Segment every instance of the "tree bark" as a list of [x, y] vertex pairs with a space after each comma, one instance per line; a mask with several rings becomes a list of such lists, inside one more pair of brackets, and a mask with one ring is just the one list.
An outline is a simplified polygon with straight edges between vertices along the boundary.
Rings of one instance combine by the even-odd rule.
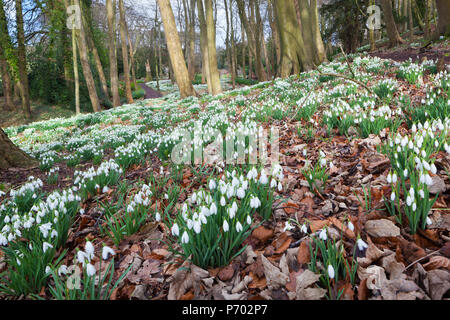
[[158, 0], [159, 6], [164, 27], [166, 41], [172, 66], [178, 87], [182, 98], [189, 96], [197, 95], [196, 94], [191, 81], [190, 81], [188, 72], [183, 54], [180, 40], [176, 26], [175, 20], [170, 2], [170, 0]]
[[409, 37], [411, 42], [413, 41], [414, 31], [413, 17], [412, 12], [412, 0], [408, 0], [408, 17], [409, 33]]
[[[90, 99], [94, 112], [99, 112], [101, 110], [95, 84], [90, 67], [87, 51], [85, 30], [82, 22], [80, 28], [77, 39], [78, 41], [78, 46], [83, 73], [85, 79], [89, 94]], [[81, 8], [79, 0], [75, 0], [75, 4]]]
[[25, 43], [24, 28], [22, 8], [22, 0], [15, 0], [16, 17], [17, 39], [17, 50], [18, 66], [18, 70], [20, 81], [20, 86], [23, 111], [26, 119], [31, 119], [30, 99], [29, 94], [28, 76], [26, 67], [27, 65]]
[[0, 127], [0, 169], [3, 170], [14, 167], [27, 168], [36, 167], [39, 163], [38, 161], [32, 158], [27, 154], [19, 148], [13, 144], [4, 131]]
[[116, 107], [120, 105], [119, 87], [118, 78], [118, 73], [116, 52], [115, 37], [115, 15], [116, 9], [113, 5], [112, 0], [106, 0], [107, 19], [108, 27], [108, 33], [109, 57], [110, 69], [111, 89], [113, 101], [113, 106]]
[[281, 58], [280, 73], [281, 77], [287, 77], [293, 73], [297, 74], [301, 71], [307, 71], [312, 69], [314, 65], [312, 57], [308, 55], [302, 36], [297, 19], [296, 11], [293, 0], [275, 0], [277, 22], [280, 33], [281, 53]]
[[3, 88], [3, 94], [5, 98], [5, 102], [4, 106], [5, 110], [10, 111], [14, 110], [13, 96], [11, 79], [8, 68], [8, 64], [4, 56], [2, 48], [0, 44], [0, 73], [2, 78]]
[[76, 36], [76, 32], [74, 27], [72, 30], [72, 55], [73, 67], [74, 75], [75, 95], [75, 110], [77, 115], [81, 113], [80, 106], [79, 84], [79, 77], [78, 64], [77, 53]]
[[208, 47], [207, 30], [205, 13], [202, 0], [197, 0], [197, 4], [198, 16], [200, 28], [200, 43], [202, 54], [202, 77], [206, 82], [208, 87], [208, 91], [210, 94], [213, 90], [212, 86], [212, 82], [210, 78], [209, 59]]
[[129, 104], [133, 103], [129, 71], [129, 67], [127, 47], [126, 27], [125, 24], [125, 11], [124, 7], [123, 0], [119, 0], [120, 32], [121, 43], [123, 62], [123, 68], [125, 84], [125, 92], [128, 105]]
[[268, 5], [268, 10], [269, 20], [272, 32], [272, 36], [273, 46], [275, 50], [276, 60], [273, 64], [274, 75], [278, 75], [278, 67], [280, 63], [281, 57], [281, 49], [279, 33], [278, 27], [276, 22], [276, 18], [273, 16], [276, 16], [274, 1], [277, 1], [275, 0], [270, 0], [270, 2]]
[[216, 95], [222, 92], [219, 73], [218, 68], [217, 60], [216, 43], [216, 30], [214, 21], [212, 0], [205, 0], [205, 7], [207, 39], [209, 63], [209, 67], [210, 77], [212, 85], [212, 92], [209, 92], [213, 95]]
[[396, 46], [401, 43], [404, 43], [404, 41], [400, 36], [398, 32], [396, 24], [393, 16], [392, 9], [391, 0], [381, 0], [382, 9], [384, 14], [386, 27], [388, 36], [389, 38], [389, 46], [392, 47]]
[[450, 35], [450, 1], [448, 0], [436, 0], [436, 4], [438, 19], [436, 31], [437, 35]]

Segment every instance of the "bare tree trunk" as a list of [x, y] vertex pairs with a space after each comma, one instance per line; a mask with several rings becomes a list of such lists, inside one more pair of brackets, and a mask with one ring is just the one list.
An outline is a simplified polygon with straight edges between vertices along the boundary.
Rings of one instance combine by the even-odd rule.
[[[189, 39], [188, 70], [191, 81], [194, 80], [196, 71], [195, 66], [195, 8], [196, 4], [195, 0], [190, 0], [189, 9], [188, 7], [189, 23]], [[187, 0], [185, 0], [186, 2], [186, 6], [187, 4]]]
[[[261, 54], [264, 37], [262, 27], [263, 29], [262, 21], [260, 13], [259, 0], [250, 0], [250, 3], [254, 5], [250, 7], [254, 10], [254, 15], [256, 19], [256, 23], [254, 26], [255, 33], [256, 55], [256, 71], [259, 81], [267, 81], [267, 74], [263, 64]], [[253, 22], [253, 16], [252, 19]]]
[[22, 102], [23, 111], [26, 119], [31, 119], [30, 99], [29, 94], [29, 90], [27, 70], [26, 71], [27, 64], [26, 57], [25, 40], [23, 20], [22, 5], [22, 0], [15, 0], [16, 17], [17, 39], [17, 50], [18, 66], [18, 70], [20, 81], [20, 86]]
[[108, 35], [109, 55], [110, 71], [111, 87], [113, 102], [113, 106], [116, 107], [120, 105], [119, 87], [118, 78], [118, 73], [116, 52], [115, 37], [115, 11], [116, 13], [115, 3], [114, 1], [114, 6], [112, 0], [106, 0], [107, 19], [108, 27]]
[[313, 43], [316, 60], [317, 64], [319, 64], [326, 60], [325, 48], [324, 47], [323, 42], [320, 31], [318, 9], [317, 0], [310, 0], [309, 5], [309, 12], [311, 20], [311, 27]]
[[72, 52], [74, 77], [75, 91], [75, 107], [76, 113], [77, 115], [81, 113], [80, 106], [79, 84], [79, 78], [78, 65], [77, 52], [76, 37], [76, 33], [75, 28], [72, 28]]
[[3, 170], [14, 167], [26, 168], [30, 168], [38, 166], [39, 162], [31, 157], [23, 151], [13, 144], [4, 131], [0, 127], [0, 169]]
[[450, 2], [447, 0], [436, 0], [436, 4], [438, 19], [436, 31], [437, 35], [449, 35], [450, 33]]
[[209, 92], [213, 95], [216, 95], [222, 92], [217, 62], [216, 43], [216, 30], [214, 21], [212, 0], [205, 0], [205, 16], [206, 20], [207, 42], [208, 47], [209, 67], [210, 77], [212, 85], [212, 92]]
[[127, 43], [125, 19], [125, 12], [123, 0], [119, 0], [120, 25], [120, 33], [121, 43], [123, 62], [123, 68], [125, 84], [125, 92], [128, 105], [129, 104], [133, 103], [130, 78], [129, 71], [129, 67], [127, 47]]
[[200, 43], [202, 54], [202, 83], [203, 81], [203, 77], [206, 82], [208, 87], [208, 92], [212, 92], [213, 90], [212, 86], [212, 82], [210, 78], [209, 60], [208, 45], [207, 32], [206, 19], [202, 0], [197, 0], [197, 4], [198, 16], [200, 27]]
[[101, 87], [106, 100], [110, 100], [108, 88], [106, 79], [101, 61], [99, 56], [98, 51], [92, 38], [89, 31], [88, 31], [87, 36], [88, 42], [93, 54], [94, 60], [99, 76]]
[[278, 0], [274, 3], [276, 4], [277, 22], [280, 33], [281, 47], [281, 58], [280, 73], [281, 77], [287, 77], [293, 73], [297, 74], [302, 70], [306, 71], [311, 70], [314, 66], [313, 57], [309, 56], [306, 49], [302, 35], [300, 31], [295, 8], [293, 0]]
[[392, 47], [404, 42], [404, 41], [400, 36], [397, 29], [393, 15], [392, 11], [391, 0], [381, 0], [382, 8], [384, 14], [387, 31], [387, 32], [389, 39], [389, 43], [390, 47]]
[[[90, 67], [88, 58], [85, 32], [84, 28], [83, 23], [81, 23], [79, 32], [78, 37], [78, 46], [82, 68], [89, 94], [91, 103], [93, 107], [94, 112], [97, 112], [101, 110], [98, 97], [96, 90], [95, 84]], [[75, 0], [75, 5], [81, 8], [79, 0]]]
[[3, 92], [5, 99], [5, 110], [10, 111], [14, 110], [13, 96], [11, 78], [9, 74], [8, 65], [8, 64], [4, 56], [2, 48], [0, 44], [0, 73], [2, 78], [3, 88]]
[[411, 0], [413, 10], [420, 28], [423, 31], [425, 31], [425, 27], [419, 11], [419, 10], [417, 6], [416, 0]]
[[244, 28], [241, 22], [241, 33], [242, 51], [242, 77], [245, 79], [247, 77], [246, 68], [246, 54], [245, 35]]
[[276, 60], [273, 64], [274, 75], [278, 75], [278, 67], [280, 63], [281, 55], [281, 50], [279, 34], [278, 28], [275, 17], [276, 15], [274, 3], [275, 0], [270, 0], [270, 3], [268, 4], [270, 27], [271, 25], [272, 35], [273, 46], [275, 49]]
[[179, 88], [181, 97], [183, 98], [189, 96], [197, 95], [196, 94], [191, 81], [190, 81], [188, 72], [183, 54], [180, 40], [176, 26], [175, 20], [170, 2], [170, 0], [158, 0], [159, 6], [164, 27], [165, 35], [170, 58], [177, 84]]
[[408, 0], [408, 15], [409, 33], [409, 37], [411, 42], [413, 41], [414, 29], [413, 19], [412, 10], [412, 0]]
[[431, 20], [431, 1], [429, 0], [425, 0], [425, 37], [426, 39], [430, 39], [431, 35], [431, 24], [430, 26]]

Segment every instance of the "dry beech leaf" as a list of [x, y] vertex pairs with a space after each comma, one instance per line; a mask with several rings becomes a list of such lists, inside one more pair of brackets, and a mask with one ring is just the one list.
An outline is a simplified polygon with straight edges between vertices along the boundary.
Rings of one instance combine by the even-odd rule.
[[297, 256], [297, 260], [299, 264], [306, 264], [310, 262], [310, 251], [309, 246], [306, 241], [302, 241], [299, 247]]
[[442, 256], [435, 256], [431, 257], [429, 262], [423, 265], [424, 268], [428, 271], [436, 269], [445, 269], [450, 270], [450, 259], [446, 257]]

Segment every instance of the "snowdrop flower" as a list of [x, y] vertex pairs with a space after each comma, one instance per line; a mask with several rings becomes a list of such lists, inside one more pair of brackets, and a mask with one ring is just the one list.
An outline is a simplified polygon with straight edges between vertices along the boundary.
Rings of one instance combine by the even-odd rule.
[[195, 220], [193, 223], [193, 227], [195, 232], [198, 234], [200, 233], [201, 229], [201, 222], [199, 220]]
[[53, 248], [53, 244], [52, 246], [51, 244], [47, 242], [43, 242], [43, 252], [45, 253], [49, 248]]
[[225, 220], [224, 219], [223, 228], [224, 232], [228, 232], [229, 230], [229, 226], [227, 221]]
[[226, 201], [224, 197], [222, 196], [220, 200], [220, 204], [222, 207], [226, 205]]
[[397, 181], [397, 176], [395, 172], [394, 172], [392, 176], [392, 183], [394, 183], [394, 185]]
[[51, 229], [51, 223], [49, 222], [50, 223], [43, 224], [39, 226], [39, 229], [43, 235], [44, 239], [45, 238], [47, 237], [49, 232]]
[[425, 193], [424, 195], [424, 190], [422, 189], [420, 189], [419, 192], [418, 192], [421, 198], [424, 199]]
[[293, 226], [288, 222], [290, 221], [287, 221], [283, 230], [283, 232], [292, 230], [293, 228], [294, 230], [294, 226]]
[[328, 265], [328, 275], [330, 279], [334, 279], [335, 275], [335, 273], [334, 269], [332, 265]]
[[416, 211], [417, 207], [417, 205], [415, 201], [412, 205], [412, 210], [415, 211]]
[[268, 179], [264, 170], [263, 170], [261, 174], [261, 176], [259, 180], [260, 183], [264, 185], [266, 185], [268, 183]]
[[243, 228], [240, 222], [238, 221], [236, 224], [236, 231], [238, 232], [242, 232]]
[[210, 190], [214, 190], [216, 187], [217, 186], [216, 183], [214, 179], [211, 179], [209, 182], [209, 188]]
[[272, 179], [270, 185], [271, 188], [273, 188], [277, 186], [277, 183], [275, 179]]
[[213, 215], [217, 213], [217, 207], [215, 203], [216, 202], [213, 202], [210, 207], [209, 212], [212, 216]]
[[428, 217], [426, 219], [426, 223], [427, 225], [431, 225], [432, 224], [432, 220]]
[[90, 241], [87, 241], [85, 245], [85, 254], [88, 260], [90, 261], [94, 256], [95, 251], [94, 247]]
[[280, 181], [278, 184], [278, 191], [281, 192], [282, 190], [282, 185]]
[[246, 221], [248, 225], [251, 225], [252, 221], [250, 216], [248, 214], [247, 219]]
[[390, 172], [389, 173], [386, 179], [388, 183], [392, 183], [392, 176]]
[[96, 271], [95, 267], [92, 264], [88, 263], [86, 267], [86, 271], [88, 276], [92, 276], [95, 275]]
[[102, 190], [102, 193], [107, 193], [110, 189], [109, 190], [108, 186], [104, 186]]
[[255, 209], [259, 207], [261, 204], [261, 203], [258, 197], [252, 196], [252, 198], [250, 200], [250, 206], [251, 208], [255, 208]]
[[352, 231], [354, 231], [354, 226], [350, 220], [348, 223], [348, 228]]
[[407, 178], [408, 176], [408, 170], [406, 167], [403, 172], [404, 177]]
[[158, 222], [162, 221], [161, 220], [161, 216], [159, 212], [157, 211], [156, 210], [155, 216], [155, 220]]
[[51, 268], [48, 266], [46, 266], [45, 271], [46, 275], [47, 274], [51, 273]]
[[435, 174], [437, 173], [437, 169], [434, 163], [432, 163], [430, 168], [432, 173]]
[[320, 233], [319, 236], [320, 239], [326, 241], [327, 239], [327, 232], [325, 228], [323, 228]]
[[394, 201], [396, 197], [396, 196], [394, 192], [392, 192], [390, 197], [391, 201]]
[[65, 275], [67, 274], [68, 270], [67, 271], [67, 266], [65, 265], [61, 265], [58, 270], [58, 275], [60, 276], [64, 274]]
[[81, 251], [81, 250], [77, 252], [77, 261], [83, 264], [84, 267], [85, 261], [87, 258], [86, 254], [84, 254], [86, 253], [85, 252]]
[[357, 244], [359, 251], [363, 251], [366, 248], [368, 248], [368, 245], [360, 238], [358, 238], [357, 243]]
[[431, 186], [433, 183], [431, 176], [428, 174], [426, 174], [425, 177], [425, 183], [428, 185], [426, 186]]
[[102, 250], [102, 258], [105, 260], [107, 260], [109, 256], [110, 255], [114, 256], [115, 255], [115, 251], [111, 248], [107, 246], [104, 246]]
[[410, 195], [408, 195], [406, 200], [406, 204], [409, 206], [411, 206], [413, 200], [412, 199]]
[[238, 189], [237, 190], [236, 194], [239, 199], [243, 199], [245, 196], [245, 191], [242, 187]]
[[306, 234], [307, 232], [307, 228], [306, 224], [303, 224], [300, 229], [301, 231], [302, 232]]
[[181, 241], [183, 243], [188, 243], [189, 241], [189, 237], [186, 231], [185, 230], [182, 236]]
[[177, 236], [179, 236], [179, 228], [177, 224], [178, 223], [174, 223], [171, 229], [172, 235]]
[[326, 166], [326, 159], [324, 158], [323, 157], [320, 161], [320, 165], [322, 166]]

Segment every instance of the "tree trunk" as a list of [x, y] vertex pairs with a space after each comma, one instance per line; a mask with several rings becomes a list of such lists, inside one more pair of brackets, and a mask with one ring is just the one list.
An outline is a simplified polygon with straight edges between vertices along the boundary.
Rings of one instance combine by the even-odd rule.
[[242, 77], [245, 79], [247, 75], [246, 70], [246, 51], [245, 38], [245, 34], [244, 29], [242, 23], [241, 24], [241, 33], [242, 51]]
[[318, 64], [319, 64], [326, 60], [325, 48], [324, 47], [323, 42], [320, 31], [319, 20], [318, 8], [317, 4], [317, 0], [310, 0], [309, 4], [309, 8], [310, 12], [309, 12], [311, 19], [311, 29], [314, 49], [315, 57]]
[[392, 10], [391, 0], [381, 0], [382, 8], [384, 14], [387, 32], [389, 39], [389, 46], [392, 47], [396, 46], [399, 44], [404, 42], [404, 41], [400, 36], [397, 29], [393, 15]]
[[5, 105], [4, 103], [5, 110], [10, 111], [14, 110], [13, 96], [11, 78], [9, 74], [8, 65], [8, 64], [4, 56], [2, 48], [0, 44], [0, 73], [2, 78], [3, 88], [3, 94], [5, 98]]
[[270, 27], [271, 25], [272, 35], [273, 46], [275, 49], [276, 60], [273, 64], [274, 75], [278, 75], [278, 67], [280, 63], [281, 57], [281, 48], [279, 34], [278, 25], [277, 27], [276, 18], [273, 16], [276, 16], [274, 1], [277, 1], [275, 0], [271, 0], [269, 6], [268, 4]]
[[110, 100], [107, 83], [102, 64], [99, 56], [98, 51], [92, 38], [90, 34], [92, 33], [88, 32], [87, 34], [88, 42], [93, 54], [94, 60], [99, 77], [103, 94], [106, 100]]
[[413, 41], [414, 29], [413, 19], [412, 10], [412, 0], [408, 0], [408, 17], [409, 33], [409, 37], [411, 42]]
[[198, 16], [200, 28], [200, 43], [202, 54], [202, 77], [206, 82], [208, 87], [208, 91], [210, 94], [213, 90], [212, 86], [212, 82], [210, 78], [209, 59], [208, 47], [207, 30], [205, 14], [202, 0], [197, 0], [197, 4]]
[[424, 35], [426, 39], [430, 39], [431, 35], [431, 1], [429, 0], [425, 0], [425, 35]]
[[107, 19], [108, 27], [108, 33], [109, 57], [110, 69], [111, 89], [113, 101], [113, 106], [116, 107], [120, 105], [119, 87], [118, 76], [117, 59], [116, 55], [115, 34], [115, 15], [116, 9], [111, 0], [106, 0]]
[[121, 43], [123, 62], [123, 68], [125, 84], [125, 92], [128, 105], [129, 104], [133, 103], [129, 71], [129, 67], [127, 47], [126, 27], [125, 24], [125, 12], [123, 0], [119, 0], [120, 26], [120, 33]]
[[77, 53], [76, 36], [76, 32], [74, 27], [72, 30], [72, 56], [74, 76], [75, 94], [75, 107], [76, 113], [77, 115], [81, 113], [80, 106], [79, 84], [79, 79], [78, 64]]
[[23, 151], [13, 144], [4, 131], [0, 127], [0, 169], [3, 170], [14, 167], [29, 168], [38, 166], [39, 162], [31, 157]]
[[280, 33], [281, 51], [281, 58], [280, 73], [281, 77], [287, 77], [293, 73], [297, 74], [302, 70], [307, 71], [313, 68], [314, 64], [311, 56], [309, 56], [305, 47], [304, 43], [297, 19], [295, 6], [293, 0], [275, 0], [277, 22]]
[[197, 95], [196, 94], [191, 81], [190, 81], [188, 72], [183, 54], [180, 40], [176, 26], [175, 20], [170, 2], [170, 0], [158, 0], [159, 6], [164, 27], [165, 36], [171, 62], [178, 87], [182, 98], [189, 96]]
[[30, 99], [29, 94], [29, 87], [28, 82], [26, 54], [24, 29], [22, 7], [22, 0], [15, 0], [16, 17], [17, 39], [17, 47], [18, 69], [20, 81], [20, 87], [21, 92], [22, 104], [23, 109], [26, 119], [31, 119]]
[[[89, 94], [90, 99], [94, 112], [99, 112], [101, 110], [95, 84], [90, 67], [87, 51], [85, 31], [84, 28], [83, 23], [81, 23], [79, 32], [78, 37], [78, 46], [83, 73], [85, 79]], [[79, 0], [75, 0], [75, 5], [81, 8]]]
[[425, 29], [425, 27], [422, 19], [418, 8], [417, 5], [416, 0], [411, 0], [413, 10], [420, 28], [423, 32]]
[[210, 77], [212, 85], [212, 92], [209, 92], [213, 95], [216, 95], [222, 92], [219, 73], [218, 69], [216, 47], [216, 30], [214, 21], [212, 0], [205, 0], [205, 8], [207, 39], [209, 63], [209, 67]]
[[436, 31], [437, 35], [450, 35], [450, 1], [448, 0], [436, 0], [436, 4], [438, 19]]
[[195, 8], [196, 4], [195, 0], [190, 0], [190, 4], [188, 9], [189, 17], [189, 57], [188, 62], [189, 60], [189, 66], [188, 70], [191, 81], [194, 80], [196, 71], [195, 64]]
[[[259, 81], [267, 81], [267, 74], [263, 64], [261, 54], [264, 37], [262, 28], [263, 28], [262, 20], [260, 14], [259, 0], [250, 0], [251, 4], [253, 1], [253, 6], [251, 5], [252, 10], [254, 10], [254, 15], [256, 19], [256, 24], [254, 24], [254, 31], [255, 29], [254, 37], [255, 35], [256, 53], [255, 59], [256, 67], [256, 71]], [[253, 16], [252, 19], [253, 22]]]

